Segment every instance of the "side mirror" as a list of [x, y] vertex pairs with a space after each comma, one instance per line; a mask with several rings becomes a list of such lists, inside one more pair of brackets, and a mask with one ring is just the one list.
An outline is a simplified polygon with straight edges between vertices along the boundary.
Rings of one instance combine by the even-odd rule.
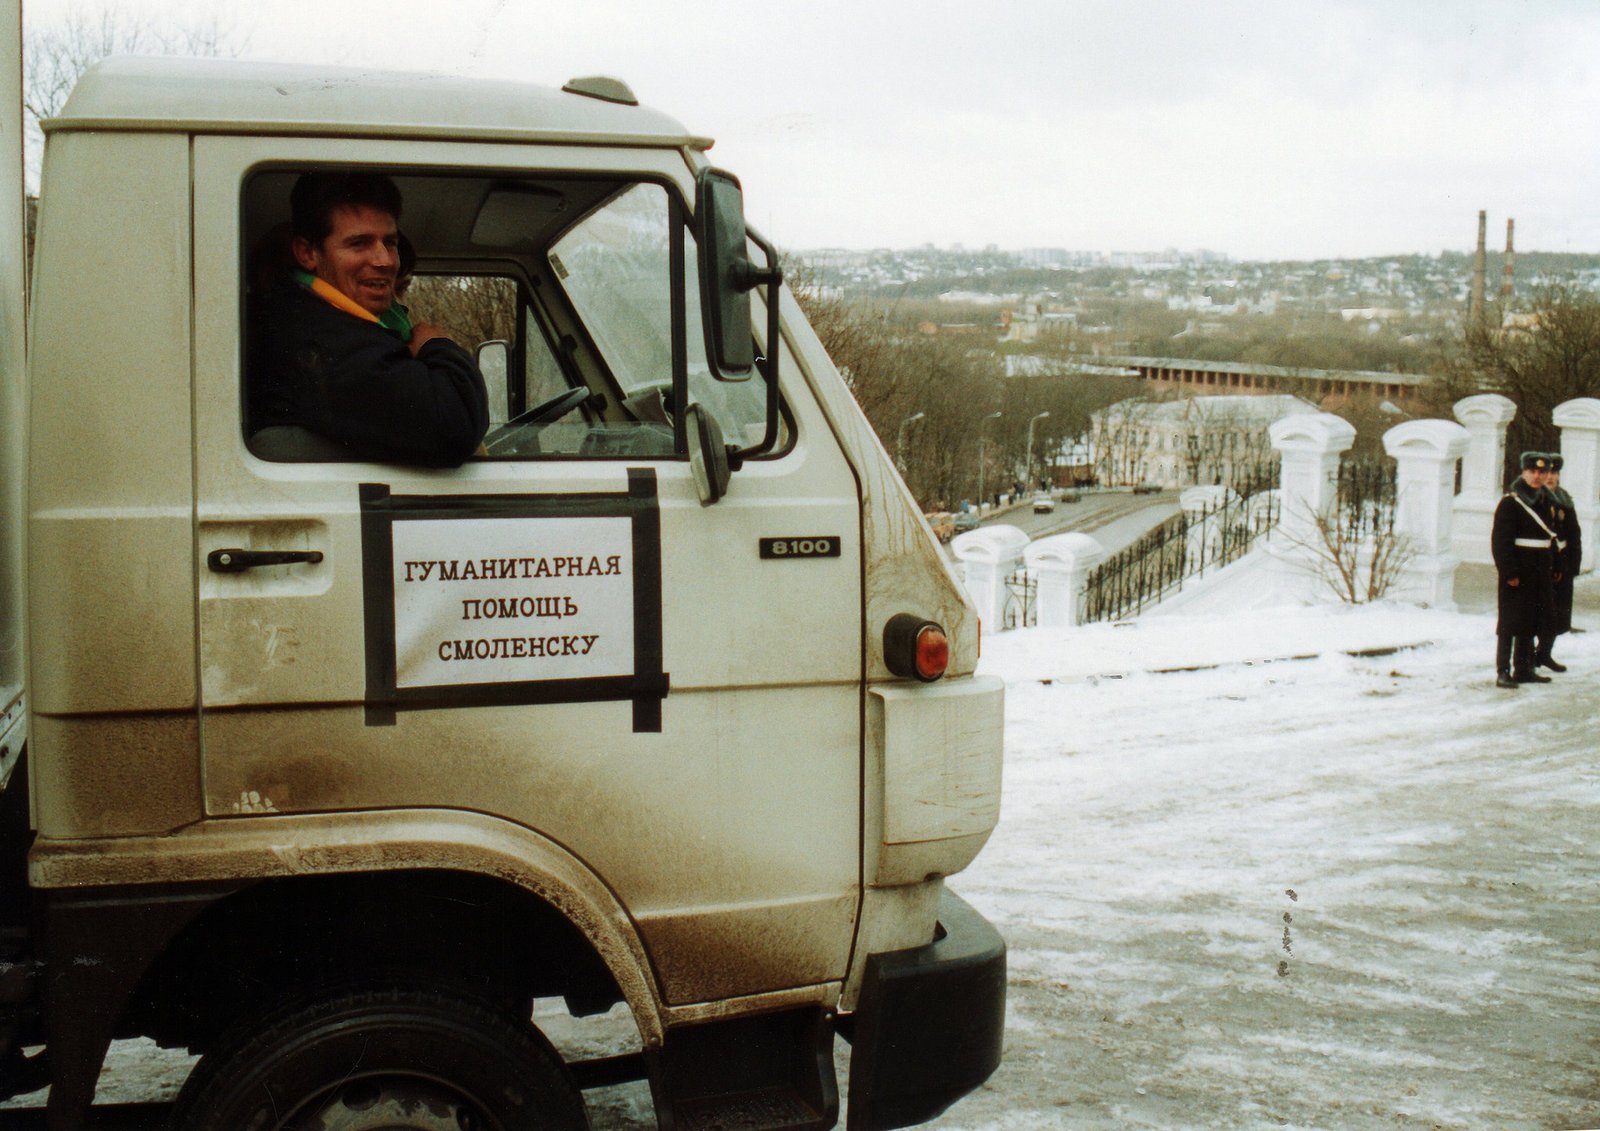
[[690, 447], [690, 464], [702, 506], [712, 505], [726, 494], [731, 475], [727, 450], [721, 428], [714, 416], [701, 403], [690, 404], [685, 413], [685, 425]]
[[[740, 183], [730, 174], [715, 169], [703, 169], [697, 183], [696, 222], [707, 353], [714, 374], [722, 380], [742, 380], [750, 376], [755, 365], [748, 293], [758, 285], [775, 286], [783, 278], [774, 258], [767, 267], [757, 267], [747, 254], [747, 233]], [[767, 305], [776, 310], [774, 297]]]
[[504, 389], [509, 366], [509, 356], [510, 343], [503, 340], [487, 340], [480, 344], [476, 353], [476, 360], [480, 371], [488, 385], [493, 388], [498, 384], [500, 388]]

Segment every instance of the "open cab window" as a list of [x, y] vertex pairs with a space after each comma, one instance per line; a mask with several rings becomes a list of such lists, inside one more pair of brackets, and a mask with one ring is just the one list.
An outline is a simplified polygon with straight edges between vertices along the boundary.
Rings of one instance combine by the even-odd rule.
[[[477, 359], [489, 392], [490, 427], [477, 459], [688, 458], [692, 436], [690, 404], [715, 421], [730, 448], [759, 444], [767, 424], [769, 388], [760, 380], [720, 380], [706, 363], [695, 233], [674, 188], [657, 182], [599, 177], [516, 177], [377, 170], [389, 174], [403, 197], [399, 228], [417, 254], [415, 279], [400, 300], [414, 322], [437, 324]], [[285, 252], [289, 193], [301, 169], [272, 169], [256, 173], [246, 184], [244, 204], [250, 311], [293, 265]], [[268, 459], [322, 461], [341, 458], [337, 450], [315, 441], [286, 447], [267, 440], [245, 420], [245, 434], [254, 453]]]

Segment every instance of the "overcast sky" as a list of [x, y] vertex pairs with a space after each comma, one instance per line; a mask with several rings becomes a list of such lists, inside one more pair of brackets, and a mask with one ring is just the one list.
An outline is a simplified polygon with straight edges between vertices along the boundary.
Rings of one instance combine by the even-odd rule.
[[[1520, 249], [1600, 251], [1600, 155], [1593, 117], [1600, 104], [1600, 4], [1590, 0], [1332, 0], [1280, 3], [1257, 0], [1047, 0], [953, 4], [934, 0], [271, 0], [116, 0], [120, 10], [201, 24], [216, 10], [247, 57], [447, 71], [557, 84], [577, 75], [608, 73], [628, 80], [643, 102], [718, 140], [712, 156], [744, 181], [751, 220], [786, 248], [949, 246], [1141, 251], [1210, 249], [1241, 258], [1365, 256], [1473, 248], [1478, 209], [1488, 209], [1490, 248], [1503, 247], [1506, 218], [1514, 216]], [[30, 25], [72, 6], [95, 9], [85, 0], [23, 0]]]

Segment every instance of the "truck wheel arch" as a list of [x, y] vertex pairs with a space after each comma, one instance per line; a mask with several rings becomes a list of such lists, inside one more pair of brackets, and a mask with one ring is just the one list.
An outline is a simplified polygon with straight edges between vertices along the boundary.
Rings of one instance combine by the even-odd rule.
[[[36, 844], [29, 870], [34, 886], [52, 889], [63, 905], [77, 905], [93, 892], [98, 906], [147, 915], [141, 904], [202, 899], [207, 905], [143, 954], [116, 955], [132, 1010], [118, 1034], [149, 1012], [185, 954], [206, 954], [225, 940], [235, 923], [269, 918], [276, 908], [300, 906], [313, 912], [353, 898], [372, 908], [402, 892], [428, 898], [442, 889], [464, 898], [463, 907], [492, 902], [497, 906], [477, 916], [486, 922], [500, 909], [513, 909], [525, 924], [564, 924], [591, 957], [596, 974], [609, 976], [611, 993], [628, 1003], [646, 1048], [660, 1045], [664, 1032], [663, 1003], [643, 943], [622, 905], [586, 866], [547, 837], [480, 815], [449, 810], [403, 814], [354, 813], [210, 821], [167, 837]], [[73, 930], [75, 946], [120, 935], [121, 931]]]

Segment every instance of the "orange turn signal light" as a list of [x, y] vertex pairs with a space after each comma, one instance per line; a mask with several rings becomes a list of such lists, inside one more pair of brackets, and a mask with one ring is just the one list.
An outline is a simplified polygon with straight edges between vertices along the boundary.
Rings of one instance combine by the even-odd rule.
[[945, 673], [949, 662], [949, 640], [942, 627], [936, 623], [908, 613], [893, 616], [885, 626], [883, 640], [885, 663], [892, 673], [903, 678], [914, 678], [924, 682], [936, 681]]

